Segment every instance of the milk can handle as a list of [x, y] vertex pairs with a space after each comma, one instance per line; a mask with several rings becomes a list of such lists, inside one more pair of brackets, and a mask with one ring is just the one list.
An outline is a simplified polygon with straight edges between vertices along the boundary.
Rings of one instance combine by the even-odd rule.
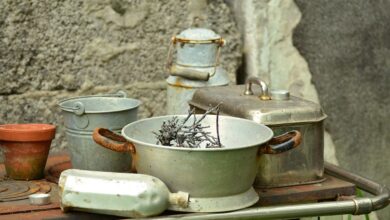
[[258, 153], [261, 154], [277, 154], [285, 152], [295, 148], [300, 145], [302, 137], [300, 132], [296, 130], [292, 130], [292, 131], [286, 133], [272, 138], [266, 145], [267, 146], [261, 146]]
[[130, 142], [128, 141], [122, 136], [113, 132], [108, 129], [104, 128], [95, 128], [92, 136], [94, 141], [101, 146], [114, 151], [119, 152], [130, 152], [132, 156], [132, 160], [131, 171], [135, 173], [136, 171], [135, 163], [136, 161], [136, 149], [134, 145]]

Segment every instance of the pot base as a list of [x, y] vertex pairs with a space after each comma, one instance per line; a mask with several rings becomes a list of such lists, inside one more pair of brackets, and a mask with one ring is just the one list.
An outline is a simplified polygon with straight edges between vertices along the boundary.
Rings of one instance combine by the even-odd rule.
[[220, 212], [231, 211], [240, 209], [248, 207], [256, 203], [260, 198], [252, 186], [250, 189], [245, 192], [239, 194], [227, 196], [219, 197], [199, 198], [195, 198], [190, 195], [189, 206], [186, 208], [184, 208], [174, 205], [169, 206], [168, 209], [173, 211], [188, 212]]

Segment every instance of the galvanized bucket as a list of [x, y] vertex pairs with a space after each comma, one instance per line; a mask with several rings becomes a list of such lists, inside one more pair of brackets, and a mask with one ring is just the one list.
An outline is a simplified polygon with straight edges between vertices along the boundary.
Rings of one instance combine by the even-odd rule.
[[138, 106], [142, 103], [137, 99], [126, 98], [126, 93], [121, 91], [116, 94], [111, 94], [91, 96], [87, 96], [71, 98], [60, 101], [59, 105], [62, 110], [66, 132], [66, 138], [68, 142], [68, 149], [71, 157], [72, 167], [79, 169], [100, 171], [123, 172], [128, 171], [131, 163], [131, 156], [126, 153], [121, 153], [102, 148], [93, 141], [92, 136], [93, 130], [97, 127], [108, 127], [115, 132], [119, 133], [123, 127], [133, 121], [137, 120], [137, 114]]

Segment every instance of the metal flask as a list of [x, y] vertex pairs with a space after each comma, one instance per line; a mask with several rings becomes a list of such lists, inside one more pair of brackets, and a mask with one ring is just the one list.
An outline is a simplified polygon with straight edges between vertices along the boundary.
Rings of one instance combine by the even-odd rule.
[[116, 173], [110, 172], [90, 171], [73, 169], [69, 169], [61, 173], [59, 184], [61, 200], [61, 209], [65, 212], [73, 210], [95, 213], [137, 218], [157, 215], [161, 213], [169, 207], [188, 207], [189, 194], [184, 192], [170, 193], [167, 187], [160, 179], [148, 175], [140, 174]]
[[[220, 36], [211, 30], [203, 28], [190, 28], [183, 31], [178, 35], [172, 38], [168, 56], [167, 69], [170, 74], [166, 81], [168, 85], [167, 90], [167, 114], [186, 114], [189, 108], [188, 103], [196, 89], [201, 88], [208, 87], [223, 86], [229, 84], [229, 79], [227, 73], [219, 64], [219, 57], [221, 48], [225, 42]], [[176, 61], [173, 63], [173, 56], [176, 49]]]
[[[251, 77], [247, 80], [246, 85], [239, 85], [214, 88], [200, 89], [195, 92], [193, 97], [189, 104], [196, 109], [196, 113], [202, 113], [209, 108], [210, 105], [214, 106], [221, 103], [220, 110], [220, 114], [249, 119], [268, 126], [273, 130], [276, 136], [287, 131], [294, 130], [300, 131], [302, 135], [302, 141], [300, 147], [278, 155], [264, 154], [259, 158], [260, 162], [255, 182], [255, 186], [259, 188], [267, 188], [306, 184], [320, 182], [324, 180], [324, 150], [323, 137], [324, 133], [323, 122], [326, 117], [320, 105], [297, 97], [291, 96], [288, 91], [280, 90], [268, 92], [267, 84], [255, 77]], [[259, 86], [252, 88], [252, 84], [256, 84]]]

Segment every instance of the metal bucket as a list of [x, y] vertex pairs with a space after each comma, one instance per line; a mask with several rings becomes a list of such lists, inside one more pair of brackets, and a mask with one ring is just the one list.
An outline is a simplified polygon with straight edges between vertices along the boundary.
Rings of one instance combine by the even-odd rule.
[[124, 126], [131, 122], [137, 120], [137, 114], [138, 106], [142, 103], [137, 99], [126, 98], [126, 93], [119, 92], [114, 94], [78, 97], [62, 100], [59, 104], [63, 114], [66, 131], [66, 138], [68, 142], [68, 148], [70, 155], [73, 168], [88, 170], [102, 171], [121, 172], [129, 171], [129, 165], [131, 162], [131, 157], [129, 154], [117, 152], [102, 148], [93, 141], [92, 136], [93, 130], [97, 127], [108, 127], [113, 131], [119, 133]]

